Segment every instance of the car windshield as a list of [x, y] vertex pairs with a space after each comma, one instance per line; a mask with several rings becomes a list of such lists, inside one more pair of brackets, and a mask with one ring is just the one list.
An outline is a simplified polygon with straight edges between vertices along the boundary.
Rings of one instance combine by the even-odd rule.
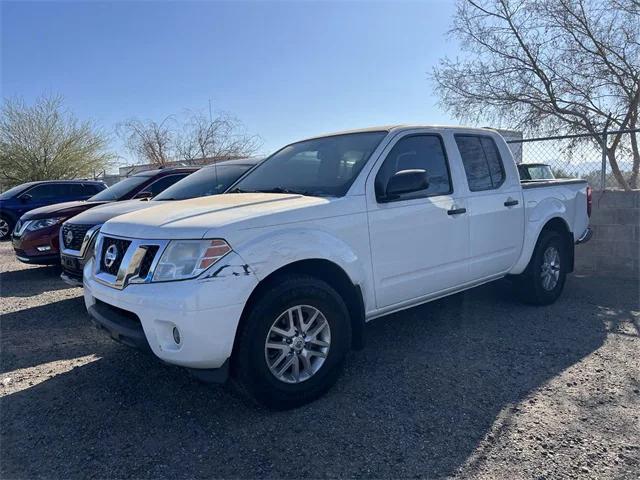
[[547, 165], [542, 165], [538, 166], [532, 166], [528, 168], [530, 178], [535, 180], [538, 179], [553, 179], [554, 177], [550, 167]]
[[0, 194], [0, 199], [2, 200], [6, 200], [12, 198], [33, 184], [34, 183], [26, 183], [14, 187]]
[[308, 140], [292, 144], [278, 151], [253, 170], [232, 187], [231, 192], [299, 193], [305, 195], [330, 196], [344, 196], [373, 152], [388, 132], [384, 131], [375, 131], [331, 136]]
[[149, 179], [149, 176], [139, 175], [134, 175], [136, 176], [129, 177], [122, 180], [93, 196], [88, 201], [116, 201], [121, 199], [131, 192], [133, 190]]
[[154, 201], [173, 200], [181, 200], [205, 196], [218, 194], [223, 192], [244, 173], [253, 165], [246, 164], [236, 165], [218, 165], [205, 167], [176, 183], [154, 198]]

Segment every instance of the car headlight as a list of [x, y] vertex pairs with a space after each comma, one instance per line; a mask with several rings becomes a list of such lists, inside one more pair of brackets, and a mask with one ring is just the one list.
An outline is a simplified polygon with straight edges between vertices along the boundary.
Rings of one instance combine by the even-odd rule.
[[35, 220], [30, 221], [26, 228], [27, 231], [33, 231], [49, 227], [58, 224], [62, 222], [67, 219], [64, 217], [54, 217], [50, 218], [47, 218]]
[[219, 239], [207, 240], [174, 240], [169, 242], [155, 268], [152, 281], [156, 282], [187, 279], [196, 277], [218, 261], [231, 251], [231, 247], [223, 240]]

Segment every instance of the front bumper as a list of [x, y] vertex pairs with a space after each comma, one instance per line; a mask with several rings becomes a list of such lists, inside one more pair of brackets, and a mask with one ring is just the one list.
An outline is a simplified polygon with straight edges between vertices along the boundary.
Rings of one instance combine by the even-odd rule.
[[583, 244], [587, 242], [592, 238], [593, 232], [591, 228], [589, 227], [588, 226], [581, 236], [577, 239], [575, 243], [576, 245]]
[[49, 265], [59, 264], [60, 258], [58, 235], [60, 224], [34, 231], [26, 231], [20, 236], [12, 235], [12, 244], [17, 257], [21, 262], [30, 264]]
[[[229, 273], [209, 278], [161, 283], [131, 284], [121, 290], [102, 284], [93, 275], [94, 260], [90, 259], [84, 269], [84, 291], [85, 305], [94, 322], [118, 341], [139, 348], [148, 348], [164, 362], [192, 369], [215, 369], [224, 368], [232, 352], [236, 331], [245, 303], [258, 282], [254, 274], [247, 268], [240, 269], [244, 274], [237, 274], [239, 269], [227, 268], [220, 269]], [[231, 253], [222, 261], [226, 264], [237, 264], [242, 267], [240, 257]], [[179, 332], [180, 343], [175, 341], [174, 328]]]
[[62, 269], [61, 279], [71, 286], [82, 286], [83, 269], [86, 262], [85, 258], [68, 255], [64, 253], [60, 253], [60, 261]]
[[15, 253], [18, 260], [22, 262], [27, 264], [40, 265], [57, 265], [59, 262], [59, 256], [56, 254], [47, 254], [29, 255], [23, 250], [14, 248]]

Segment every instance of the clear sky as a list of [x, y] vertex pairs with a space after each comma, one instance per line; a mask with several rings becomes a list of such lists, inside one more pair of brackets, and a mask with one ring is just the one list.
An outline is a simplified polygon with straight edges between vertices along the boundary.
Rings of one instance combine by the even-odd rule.
[[[444, 53], [455, 56], [457, 46], [446, 39], [454, 7], [453, 0], [380, 2], [274, 2], [270, 1], [240, 2], [139, 2], [123, 1], [101, 2], [2, 2], [2, 96], [21, 96], [29, 102], [44, 92], [63, 94], [67, 106], [80, 118], [90, 118], [109, 132], [119, 122], [132, 117], [158, 119], [187, 109], [206, 109], [211, 98], [214, 111], [229, 111], [243, 121], [249, 131], [263, 137], [263, 154], [291, 141], [318, 133], [390, 123], [456, 123], [437, 108], [427, 73]], [[114, 146], [122, 156], [128, 156], [116, 139]]]

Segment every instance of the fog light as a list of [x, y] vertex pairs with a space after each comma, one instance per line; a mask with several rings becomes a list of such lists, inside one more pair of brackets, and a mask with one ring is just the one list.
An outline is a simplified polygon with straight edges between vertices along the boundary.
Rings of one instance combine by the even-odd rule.
[[172, 332], [173, 334], [173, 338], [175, 343], [179, 345], [181, 340], [180, 334], [178, 329], [176, 328], [178, 327], [174, 327]]
[[40, 247], [36, 247], [38, 251], [43, 252], [51, 250], [51, 246], [38, 246]]

